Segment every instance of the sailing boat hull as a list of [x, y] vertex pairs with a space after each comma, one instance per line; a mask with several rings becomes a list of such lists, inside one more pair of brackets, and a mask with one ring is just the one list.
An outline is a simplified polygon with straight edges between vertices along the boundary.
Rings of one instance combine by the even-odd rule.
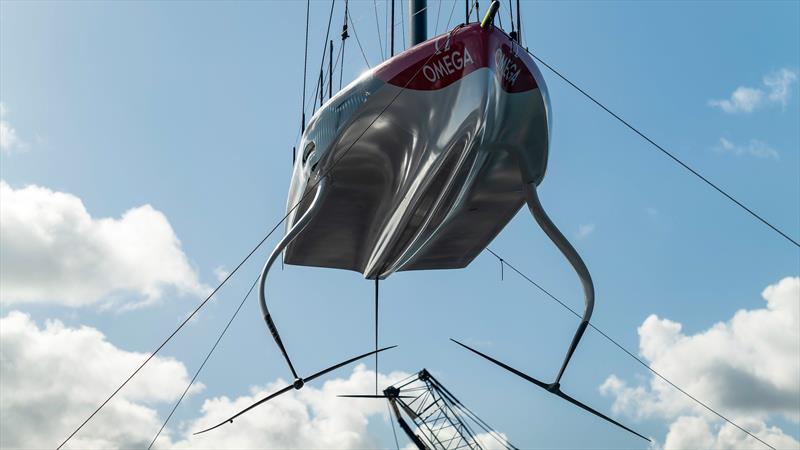
[[288, 196], [287, 230], [307, 211], [313, 196], [306, 191], [314, 188], [321, 177], [327, 177], [326, 192], [310, 222], [287, 247], [283, 260], [290, 264], [348, 269], [362, 272], [366, 278], [383, 278], [398, 270], [465, 268], [505, 226], [524, 203], [523, 183], [540, 183], [545, 173], [548, 151], [550, 106], [543, 78], [528, 54], [499, 29], [474, 24], [460, 27], [418, 45], [368, 71], [323, 105], [310, 121], [301, 141]]

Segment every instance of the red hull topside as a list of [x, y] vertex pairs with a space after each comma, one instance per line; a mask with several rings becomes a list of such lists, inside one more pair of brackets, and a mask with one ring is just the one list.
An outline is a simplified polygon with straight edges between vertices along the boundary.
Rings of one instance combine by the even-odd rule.
[[436, 90], [444, 88], [476, 70], [488, 67], [496, 74], [503, 90], [510, 93], [522, 92], [538, 88], [536, 80], [532, 72], [536, 71], [534, 62], [523, 48], [500, 29], [493, 26], [484, 29], [477, 23], [459, 26], [448, 32], [432, 38], [404, 51], [375, 68], [374, 75], [380, 80], [399, 87], [417, 90]]

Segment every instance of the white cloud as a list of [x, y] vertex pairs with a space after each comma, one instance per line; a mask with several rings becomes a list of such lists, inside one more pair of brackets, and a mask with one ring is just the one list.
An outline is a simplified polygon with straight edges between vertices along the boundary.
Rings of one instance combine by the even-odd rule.
[[764, 142], [752, 138], [746, 145], [737, 145], [723, 137], [720, 140], [718, 145], [714, 147], [714, 151], [721, 153], [726, 153], [738, 156], [746, 155], [764, 159], [779, 159], [779, 152]]
[[221, 282], [227, 278], [230, 274], [230, 272], [223, 267], [225, 266], [218, 266], [213, 271], [216, 278], [219, 282]]
[[768, 91], [768, 97], [769, 101], [786, 106], [790, 95], [790, 87], [797, 79], [797, 73], [784, 68], [776, 72], [769, 74], [763, 78], [763, 82]]
[[[26, 314], [15, 311], [0, 319], [0, 417], [0, 448], [55, 448], [149, 355], [124, 350], [115, 346], [98, 330], [87, 326], [69, 327], [58, 321], [48, 321], [40, 327]], [[158, 437], [155, 448], [303, 448], [347, 449], [356, 448], [377, 448], [381, 441], [371, 430], [370, 422], [377, 420], [388, 430], [390, 417], [385, 400], [337, 398], [337, 394], [357, 394], [374, 392], [374, 373], [359, 363], [347, 378], [334, 378], [321, 383], [312, 383], [297, 391], [293, 390], [256, 408], [218, 429], [196, 436], [191, 433], [215, 424], [265, 396], [285, 386], [288, 382], [280, 379], [262, 386], [251, 387], [249, 394], [231, 398], [224, 396], [207, 398], [194, 418], [171, 424]], [[186, 366], [171, 358], [156, 356], [131, 382], [69, 441], [67, 448], [145, 448], [164, 421], [155, 408], [160, 406], [167, 410], [183, 391], [189, 379]], [[410, 375], [403, 372], [379, 374], [378, 381], [381, 389]], [[492, 437], [480, 435], [479, 439], [490, 448], [494, 446]], [[198, 384], [189, 393], [195, 395], [204, 388]], [[401, 443], [407, 440], [400, 434]]]
[[710, 100], [709, 105], [716, 107], [727, 113], [750, 113], [760, 108], [772, 105], [780, 105], [785, 108], [790, 96], [792, 84], [797, 81], [797, 73], [788, 69], [784, 68], [764, 76], [762, 82], [763, 86], [756, 88], [740, 86], [731, 94], [730, 99]]
[[583, 239], [587, 237], [594, 232], [595, 228], [596, 228], [595, 224], [581, 224], [578, 228], [577, 238], [579, 239]]
[[[763, 449], [767, 447], [728, 423], [718, 426], [707, 418], [696, 416], [681, 416], [671, 424], [663, 445], [664, 450], [681, 450], [714, 449], [722, 450], [735, 449]], [[752, 432], [762, 440], [779, 449], [795, 449], [800, 448], [799, 442], [776, 427], [767, 427], [762, 420], [744, 419], [739, 421], [739, 425]]]
[[199, 282], [195, 271], [190, 264], [173, 229], [164, 214], [147, 205], [128, 210], [119, 218], [92, 218], [80, 199], [73, 195], [36, 186], [15, 189], [0, 180], [0, 245], [3, 250], [0, 254], [0, 301], [4, 304], [35, 303], [53, 303], [76, 307], [103, 302], [108, 304], [136, 297], [127, 307], [153, 302], [161, 298], [167, 287], [181, 294], [202, 295], [209, 289]]
[[[102, 333], [91, 327], [70, 328], [57, 321], [49, 321], [41, 328], [28, 315], [15, 311], [0, 319], [0, 417], [0, 448], [55, 448], [146, 358], [147, 354], [125, 351], [108, 342]], [[151, 404], [175, 401], [189, 381], [184, 365], [174, 359], [157, 356], [69, 442], [68, 448], [141, 448], [146, 446], [162, 423]], [[191, 392], [197, 392], [203, 385], [197, 385]]]
[[[766, 301], [766, 308], [737, 311], [729, 321], [715, 324], [708, 329], [691, 335], [683, 333], [682, 324], [650, 315], [639, 328], [640, 353], [654, 369], [688, 392], [737, 421], [752, 425], [754, 431], [762, 440], [776, 439], [773, 445], [788, 441], [788, 448], [796, 448], [800, 444], [775, 427], [769, 428], [764, 424], [770, 419], [780, 416], [795, 422], [800, 422], [800, 296], [800, 277], [788, 277], [766, 288], [761, 295]], [[647, 385], [631, 386], [612, 374], [601, 387], [601, 392], [615, 396], [612, 410], [616, 413], [624, 413], [637, 418], [658, 417], [673, 421], [666, 443], [667, 447], [718, 448], [751, 448], [744, 434], [728, 428], [714, 416], [654, 375]], [[746, 447], [729, 447], [733, 439]]]
[[9, 153], [14, 150], [22, 150], [25, 146], [24, 142], [20, 139], [16, 131], [6, 119], [7, 113], [8, 112], [4, 104], [0, 101], [0, 153]]

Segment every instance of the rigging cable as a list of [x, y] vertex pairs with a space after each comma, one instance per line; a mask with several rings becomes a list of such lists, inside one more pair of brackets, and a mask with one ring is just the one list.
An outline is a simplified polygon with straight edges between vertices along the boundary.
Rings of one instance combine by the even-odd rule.
[[376, 27], [378, 38], [379, 47], [380, 51], [381, 59], [382, 61], [384, 58], [384, 54], [382, 40], [380, 31], [379, 18], [377, 6], [377, 0], [373, 0]]
[[457, 2], [458, 1], [454, 0], [453, 5], [450, 12], [447, 23], [445, 27], [444, 31], [448, 30], [452, 19]]
[[394, 439], [396, 446], [396, 450], [400, 450], [399, 443], [398, 438], [397, 440], [397, 435], [394, 422], [394, 417], [390, 408], [389, 403], [387, 400], [387, 404], [386, 402], [389, 418], [389, 420], [392, 426], [392, 428]]
[[438, 28], [441, 10], [442, 2], [444, 0], [438, 0], [438, 4], [436, 18], [434, 30], [434, 34], [435, 36], [438, 32]]
[[622, 124], [631, 130], [693, 175], [724, 196], [736, 205], [767, 226], [800, 249], [800, 243], [786, 234], [774, 225], [745, 205], [714, 183], [667, 150], [606, 106], [543, 60], [530, 51], [525, 49], [527, 53], [572, 87], [616, 119]]
[[522, 45], [523, 40], [522, 39], [521, 23], [521, 19], [520, 0], [516, 0], [517, 12], [517, 25], [516, 29], [518, 36], [517, 36], [519, 44]]
[[405, 8], [401, 7], [400, 22], [403, 41], [403, 48], [405, 51], [407, 43], [405, 32], [404, 18], [405, 16]]
[[342, 60], [342, 64], [340, 72], [339, 89], [340, 91], [342, 87], [343, 72], [344, 68], [344, 58], [345, 40], [349, 37], [348, 30], [348, 18], [349, 14], [348, 9], [348, 1], [350, 0], [345, 0], [344, 15], [344, 20], [343, 27], [341, 35], [342, 42], [341, 46]]
[[305, 116], [306, 82], [307, 71], [308, 51], [308, 36], [309, 28], [310, 6], [310, 0], [307, 0], [306, 20], [305, 37], [304, 65], [303, 76], [303, 86], [301, 106], [302, 106], [301, 119], [301, 133], [305, 131], [305, 125], [306, 121]]
[[242, 300], [225, 326], [216, 341], [211, 348], [203, 361], [170, 412], [147, 448], [149, 450], [152, 448], [161, 433], [188, 392], [191, 387], [195, 382], [205, 365], [217, 347], [223, 337], [247, 300], [252, 292], [259, 278], [257, 277], [252, 284]]
[[371, 65], [369, 63], [365, 53], [363, 47], [360, 42], [355, 25], [355, 22], [349, 14], [349, 12], [348, 11], [349, 20], [352, 25], [352, 26], [356, 40], [367, 67], [371, 69]]
[[508, 10], [509, 10], [510, 21], [512, 39], [516, 37], [517, 35], [516, 30], [514, 24], [514, 17], [513, 13], [512, 0], [508, 0], [509, 6]]
[[328, 45], [330, 35], [330, 31], [332, 20], [333, 13], [336, 0], [332, 0], [329, 15], [326, 32], [326, 36], [323, 44], [322, 55], [320, 66], [320, 73], [324, 72], [323, 71], [324, 64], [326, 52]]
[[390, 52], [391, 50], [390, 56], [394, 56], [395, 46], [395, 22], [394, 24], [395, 18], [395, 0], [391, 0], [391, 16], [390, 20], [391, 24], [391, 43]]
[[[698, 404], [722, 419], [768, 447], [774, 450], [776, 448], [767, 443], [733, 421], [715, 410], [681, 388], [654, 369], [640, 358], [627, 349], [596, 326], [590, 321], [588, 325], [606, 339], [661, 379]], [[520, 271], [506, 259], [487, 247], [486, 250], [539, 290], [580, 319], [581, 315], [547, 290]]]
[[[377, 351], [379, 340], [378, 328], [379, 324], [379, 284], [380, 278], [376, 274], [375, 283], [375, 293], [374, 297], [375, 307], [374, 328], [375, 332], [375, 347]], [[375, 395], [378, 395], [378, 355], [379, 354], [375, 353]]]

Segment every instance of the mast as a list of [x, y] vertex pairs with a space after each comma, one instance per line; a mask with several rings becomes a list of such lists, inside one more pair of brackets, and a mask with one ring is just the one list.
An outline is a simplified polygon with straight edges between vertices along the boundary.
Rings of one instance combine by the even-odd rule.
[[409, 22], [410, 30], [410, 46], [413, 46], [425, 41], [427, 38], [427, 0], [408, 0], [409, 8], [409, 14], [410, 18]]

